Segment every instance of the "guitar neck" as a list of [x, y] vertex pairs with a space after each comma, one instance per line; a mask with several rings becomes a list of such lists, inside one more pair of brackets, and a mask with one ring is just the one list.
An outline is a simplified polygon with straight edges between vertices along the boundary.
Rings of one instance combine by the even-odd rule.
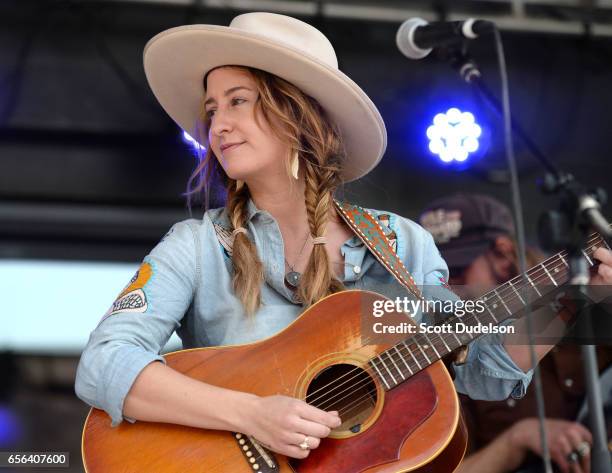
[[[461, 317], [453, 315], [444, 320], [444, 324], [454, 327], [458, 324], [469, 326], [494, 326], [515, 317], [523, 309], [544, 297], [569, 281], [569, 255], [565, 250], [554, 255], [520, 275], [508, 281], [480, 297], [475, 305], [483, 308], [482, 313], [472, 312]], [[416, 334], [374, 357], [369, 362], [387, 389], [391, 389], [418, 372], [457, 349], [484, 335], [478, 331], [464, 331], [459, 333], [450, 329], [447, 333], [428, 334], [421, 332]], [[586, 247], [581, 252], [581, 256], [591, 268], [598, 265], [592, 254], [598, 246], [609, 247], [599, 234], [595, 233], [589, 237]]]

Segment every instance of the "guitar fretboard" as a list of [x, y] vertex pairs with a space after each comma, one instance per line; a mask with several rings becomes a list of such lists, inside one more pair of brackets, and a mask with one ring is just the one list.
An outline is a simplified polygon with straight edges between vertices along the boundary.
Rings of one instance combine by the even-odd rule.
[[[566, 251], [562, 251], [482, 296], [478, 300], [485, 310], [480, 314], [473, 312], [460, 317], [453, 315], [445, 319], [444, 323], [453, 326], [459, 322], [468, 326], [500, 324], [509, 319], [526, 307], [569, 281], [569, 257]], [[453, 329], [448, 332], [432, 334], [418, 333], [376, 356], [368, 362], [387, 390], [391, 389], [450, 353], [480, 337], [480, 333], [463, 332], [457, 333]], [[594, 234], [589, 238], [586, 248], [582, 250], [582, 256], [591, 268], [597, 264], [593, 258], [593, 253], [597, 247], [604, 246], [610, 249], [604, 239], [598, 234]]]

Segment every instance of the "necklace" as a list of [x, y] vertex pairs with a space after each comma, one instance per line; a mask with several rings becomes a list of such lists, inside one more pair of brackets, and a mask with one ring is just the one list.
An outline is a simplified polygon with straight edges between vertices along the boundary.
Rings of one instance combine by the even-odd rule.
[[[301, 274], [295, 270], [294, 266], [289, 263], [285, 256], [285, 262], [289, 268], [291, 270], [285, 274], [285, 283], [293, 289], [297, 288], [300, 282]], [[301, 249], [297, 256], [294, 265], [298, 261], [303, 252], [307, 242], [310, 233], [307, 234]]]

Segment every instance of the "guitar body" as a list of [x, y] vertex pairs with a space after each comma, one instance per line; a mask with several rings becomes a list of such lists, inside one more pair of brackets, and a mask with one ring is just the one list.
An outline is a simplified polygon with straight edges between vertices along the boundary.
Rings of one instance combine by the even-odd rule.
[[343, 424], [310, 453], [306, 460], [297, 461], [269, 452], [269, 464], [262, 452], [245, 435], [239, 439], [231, 432], [191, 428], [177, 425], [145, 422], [123, 423], [115, 428], [110, 428], [110, 417], [98, 408], [91, 410], [84, 426], [82, 452], [87, 473], [185, 472], [218, 472], [245, 473], [257, 471], [348, 473], [453, 472], [463, 457], [468, 437], [460, 416], [459, 404], [452, 380], [442, 362], [438, 361], [387, 392], [368, 363], [370, 359], [406, 337], [398, 335], [395, 341], [385, 338], [386, 344], [363, 344], [361, 313], [374, 299], [385, 299], [377, 294], [361, 291], [346, 291], [329, 296], [307, 310], [281, 333], [259, 342], [238, 346], [184, 350], [166, 355], [168, 365], [187, 376], [228, 389], [250, 392], [262, 396], [280, 394], [303, 399], [320, 399], [332, 379], [355, 383], [352, 389], [336, 388], [320, 408], [340, 411]]

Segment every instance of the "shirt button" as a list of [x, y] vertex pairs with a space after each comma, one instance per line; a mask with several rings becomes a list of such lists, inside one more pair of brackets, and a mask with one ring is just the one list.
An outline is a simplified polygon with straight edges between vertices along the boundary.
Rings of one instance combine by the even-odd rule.
[[507, 399], [507, 405], [510, 407], [514, 407], [516, 404], [516, 400], [511, 398]]
[[355, 274], [359, 274], [361, 271], [361, 267], [357, 265], [353, 267], [353, 271]]
[[571, 388], [572, 387], [574, 382], [573, 379], [569, 378], [566, 378], [564, 381], [564, 385], [569, 388]]

